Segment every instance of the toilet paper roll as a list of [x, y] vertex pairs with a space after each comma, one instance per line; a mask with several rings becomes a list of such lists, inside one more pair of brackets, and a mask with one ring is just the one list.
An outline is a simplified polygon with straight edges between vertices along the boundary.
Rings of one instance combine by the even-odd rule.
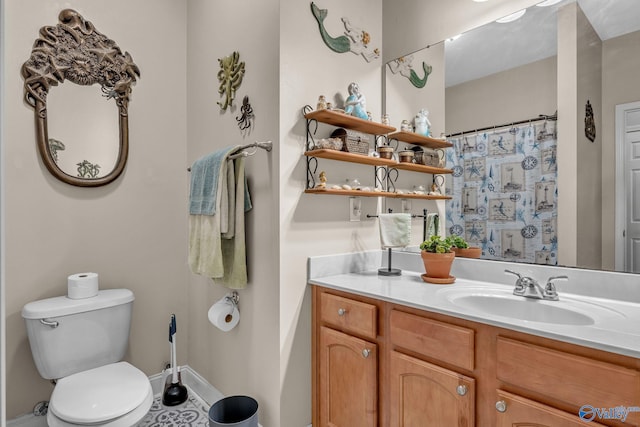
[[97, 295], [99, 290], [98, 275], [97, 273], [88, 272], [86, 273], [79, 273], [68, 276], [68, 298], [73, 299], [81, 299], [93, 297]]
[[236, 306], [226, 299], [222, 299], [214, 304], [208, 311], [208, 317], [210, 322], [219, 329], [225, 332], [229, 331], [235, 327], [239, 322], [240, 318], [240, 314]]

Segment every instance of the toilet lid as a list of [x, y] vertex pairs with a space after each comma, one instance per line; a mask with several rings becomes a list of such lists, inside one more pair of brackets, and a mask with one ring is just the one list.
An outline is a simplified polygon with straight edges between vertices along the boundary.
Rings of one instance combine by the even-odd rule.
[[150, 384], [145, 374], [127, 362], [118, 362], [75, 374], [61, 379], [56, 384], [49, 403], [49, 409], [58, 417], [66, 421], [78, 424], [89, 424], [102, 422], [119, 417], [133, 410], [143, 403], [149, 392]]

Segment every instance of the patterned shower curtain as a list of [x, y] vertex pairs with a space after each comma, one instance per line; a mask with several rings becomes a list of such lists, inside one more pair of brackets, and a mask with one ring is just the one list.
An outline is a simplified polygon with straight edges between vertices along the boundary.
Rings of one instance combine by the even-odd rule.
[[453, 150], [447, 150], [447, 167], [453, 169], [453, 174], [448, 177], [447, 192], [453, 198], [447, 203], [446, 223], [449, 234], [461, 235], [473, 245], [482, 247], [482, 259], [489, 259], [553, 265], [557, 265], [557, 173], [556, 152], [557, 144], [556, 121], [540, 120], [522, 125], [497, 128], [490, 131], [468, 133], [448, 139], [453, 143]]

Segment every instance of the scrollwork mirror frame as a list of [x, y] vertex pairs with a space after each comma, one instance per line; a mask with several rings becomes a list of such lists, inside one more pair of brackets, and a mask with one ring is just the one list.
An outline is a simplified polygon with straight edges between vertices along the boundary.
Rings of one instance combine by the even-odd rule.
[[[40, 36], [34, 43], [30, 58], [22, 65], [21, 73], [24, 80], [25, 100], [34, 110], [36, 125], [36, 141], [40, 155], [49, 172], [61, 181], [72, 185], [84, 187], [95, 187], [107, 184], [115, 180], [123, 172], [127, 162], [129, 145], [128, 124], [128, 105], [133, 85], [141, 72], [128, 52], [123, 53], [114, 41], [97, 31], [91, 22], [87, 21], [77, 12], [71, 9], [66, 9], [59, 13], [59, 23], [55, 26], [45, 26], [40, 29]], [[56, 162], [49, 143], [47, 117], [47, 96], [50, 88], [64, 82], [66, 80], [84, 86], [99, 84], [104, 97], [115, 99], [119, 116], [119, 151], [114, 168], [105, 176], [94, 178], [83, 178], [70, 175], [62, 170]]]

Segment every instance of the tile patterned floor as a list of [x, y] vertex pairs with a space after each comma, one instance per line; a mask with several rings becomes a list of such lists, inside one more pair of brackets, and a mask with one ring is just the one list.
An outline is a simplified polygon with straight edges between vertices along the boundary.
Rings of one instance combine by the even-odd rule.
[[144, 419], [137, 424], [136, 427], [209, 427], [208, 414], [209, 406], [198, 396], [188, 388], [189, 394], [188, 400], [183, 404], [172, 407], [167, 407], [161, 404], [162, 395], [157, 395], [154, 399], [151, 409]]

